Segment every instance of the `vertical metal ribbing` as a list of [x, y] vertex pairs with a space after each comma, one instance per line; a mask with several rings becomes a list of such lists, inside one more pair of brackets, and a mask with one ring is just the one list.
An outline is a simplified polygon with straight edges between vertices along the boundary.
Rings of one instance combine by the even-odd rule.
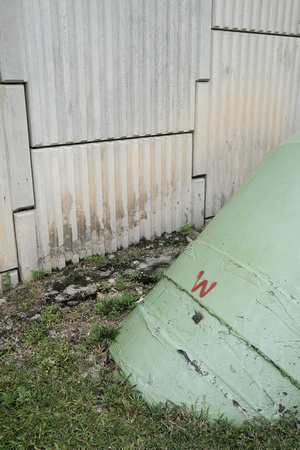
[[41, 266], [45, 269], [56, 267], [62, 268], [69, 260], [76, 262], [87, 254], [99, 254], [113, 251], [137, 242], [143, 237], [149, 238], [177, 229], [191, 219], [191, 182], [192, 134], [166, 136], [57, 147], [32, 150], [33, 168], [36, 198], [38, 255]]
[[214, 216], [261, 160], [266, 152], [297, 131], [300, 118], [300, 102], [298, 86], [299, 85], [300, 63], [296, 56], [299, 51], [299, 38], [215, 30], [212, 37], [213, 53], [211, 78], [209, 83], [197, 83], [197, 97], [195, 143], [193, 166], [193, 176], [207, 174], [206, 217]]
[[209, 20], [204, 21], [210, 14], [211, 4], [208, 0], [176, 1], [103, 0], [99, 1], [45, 0], [38, 2], [31, 0], [18, 0], [21, 28], [24, 41], [25, 55], [28, 77], [28, 104], [30, 115], [31, 146], [35, 147], [140, 136], [186, 132], [194, 129], [194, 102], [195, 80], [207, 75], [209, 70], [210, 28]]

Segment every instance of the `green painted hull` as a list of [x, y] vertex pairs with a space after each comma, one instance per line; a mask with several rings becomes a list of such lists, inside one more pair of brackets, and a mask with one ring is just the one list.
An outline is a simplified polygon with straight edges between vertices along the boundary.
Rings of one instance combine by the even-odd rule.
[[285, 143], [271, 151], [243, 185], [217, 215], [196, 241], [188, 246], [145, 300], [123, 321], [121, 333], [110, 349], [111, 356], [126, 377], [130, 375], [130, 380], [150, 404], [169, 401], [178, 405], [183, 404], [196, 410], [207, 410], [212, 419], [222, 415], [238, 424], [258, 416], [273, 421], [285, 417], [300, 417], [300, 207], [300, 132]]

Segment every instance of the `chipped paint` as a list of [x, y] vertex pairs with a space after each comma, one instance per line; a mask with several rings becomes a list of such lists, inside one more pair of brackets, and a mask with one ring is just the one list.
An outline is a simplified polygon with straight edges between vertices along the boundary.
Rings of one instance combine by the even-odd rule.
[[120, 336], [112, 345], [110, 351], [117, 364], [150, 404], [168, 401], [198, 410], [208, 408], [211, 419], [223, 416], [240, 424], [249, 419], [262, 417], [273, 422], [287, 415], [299, 418], [300, 390], [300, 342], [300, 303], [299, 272], [300, 250], [294, 243], [300, 240], [297, 214], [294, 207], [295, 193], [300, 192], [300, 132], [285, 143], [273, 150], [199, 237], [196, 241], [192, 242], [168, 270], [161, 281], [142, 303], [123, 322]]
[[205, 376], [209, 375], [209, 373], [205, 371], [201, 370], [200, 366], [199, 365], [195, 360], [191, 360], [185, 351], [181, 349], [178, 349], [177, 352], [184, 357], [184, 358], [187, 362], [189, 364], [194, 368], [196, 372], [200, 374], [201, 376]]

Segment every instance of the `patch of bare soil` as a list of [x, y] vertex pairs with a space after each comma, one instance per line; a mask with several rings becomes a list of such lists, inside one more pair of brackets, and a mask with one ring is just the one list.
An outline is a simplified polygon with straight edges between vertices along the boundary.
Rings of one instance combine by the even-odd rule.
[[68, 265], [64, 270], [47, 275], [39, 280], [24, 284], [0, 294], [0, 356], [10, 352], [26, 355], [29, 340], [35, 338], [39, 331], [38, 325], [43, 323], [46, 328], [47, 337], [51, 338], [62, 337], [75, 343], [80, 342], [81, 336], [89, 333], [93, 324], [96, 320], [100, 325], [118, 325], [129, 311], [122, 313], [120, 317], [113, 319], [106, 317], [99, 317], [96, 311], [96, 305], [106, 296], [121, 296], [126, 292], [138, 297], [144, 297], [159, 280], [164, 272], [180, 254], [187, 244], [198, 237], [199, 232], [195, 230], [187, 236], [178, 233], [166, 234], [152, 241], [143, 240], [138, 244], [112, 254], [87, 257], [76, 265]]

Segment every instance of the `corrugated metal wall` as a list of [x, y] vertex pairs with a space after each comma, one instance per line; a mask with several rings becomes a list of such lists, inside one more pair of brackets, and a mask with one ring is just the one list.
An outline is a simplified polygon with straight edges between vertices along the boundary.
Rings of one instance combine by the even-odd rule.
[[300, 36], [300, 4], [299, 0], [213, 0], [213, 4], [212, 27], [216, 29], [223, 29], [263, 33], [267, 33]]
[[35, 182], [38, 253], [40, 266], [46, 269], [65, 266], [66, 260], [75, 262], [86, 255], [112, 251], [138, 241], [143, 237], [147, 238], [177, 229], [186, 221], [191, 221], [191, 188], [192, 134], [181, 134], [171, 136], [153, 137], [100, 143], [37, 149], [32, 151], [33, 172]]
[[32, 147], [139, 136], [185, 132], [194, 130], [195, 80], [209, 77], [211, 1], [207, 0], [103, 0], [99, 1], [93, 0], [17, 0], [25, 50], [28, 83], [27, 90], [30, 115], [30, 131]]
[[[1, 249], [0, 272], [18, 267], [23, 279], [30, 277], [30, 269], [39, 262], [44, 268], [63, 267], [68, 260], [76, 261], [86, 254], [114, 250], [137, 240], [177, 229], [187, 220], [194, 220], [198, 226], [203, 222], [204, 190], [206, 199], [206, 217], [214, 216], [268, 150], [297, 130], [300, 120], [299, 103], [299, 1], [293, 0], [163, 0], [1, 0], [0, 5], [0, 83], [25, 83], [11, 88], [22, 90], [22, 96], [16, 96], [10, 112], [0, 105], [0, 133], [10, 133], [10, 147], [0, 135], [1, 189], [0, 215]], [[19, 202], [26, 192], [22, 185], [26, 177], [31, 195], [31, 201]], [[27, 124], [34, 172], [33, 184], [31, 179]], [[25, 99], [28, 117], [26, 122]], [[21, 185], [17, 179], [21, 174]]]
[[[22, 124], [14, 123], [10, 141], [15, 145], [9, 150], [1, 143], [0, 158], [4, 172], [1, 182], [1, 251], [0, 272], [18, 267], [23, 280], [29, 279], [38, 263], [44, 268], [63, 267], [68, 260], [76, 261], [87, 254], [111, 251], [137, 241], [142, 237], [149, 238], [178, 228], [195, 213], [198, 225], [203, 223], [204, 187], [202, 180], [192, 181], [192, 136], [189, 132], [194, 129], [195, 85], [197, 79], [208, 79], [210, 67], [210, 28], [212, 4], [210, 0], [75, 0], [3, 0], [0, 4], [0, 83], [18, 83], [27, 102], [28, 124], [22, 108]], [[19, 154], [19, 149], [28, 148], [28, 125], [34, 178], [35, 206], [31, 187], [32, 200], [27, 204], [14, 204], [14, 193], [17, 189], [25, 195], [25, 191], [14, 177], [11, 185], [7, 177], [10, 173], [23, 172], [31, 165], [29, 151]], [[142, 139], [132, 138], [152, 135], [171, 135]], [[24, 143], [18, 146], [18, 139]]]
[[[205, 217], [214, 216], [246, 178], [267, 152], [299, 129], [300, 117], [300, 39], [295, 37], [225, 31], [212, 31], [212, 54], [211, 75], [209, 83], [197, 83], [196, 119], [193, 164], [193, 176], [206, 175], [206, 196]], [[234, 3], [228, 2], [228, 9], [223, 7], [224, 15]], [[225, 16], [224, 23], [228, 23]], [[235, 5], [240, 5], [239, 0]]]

